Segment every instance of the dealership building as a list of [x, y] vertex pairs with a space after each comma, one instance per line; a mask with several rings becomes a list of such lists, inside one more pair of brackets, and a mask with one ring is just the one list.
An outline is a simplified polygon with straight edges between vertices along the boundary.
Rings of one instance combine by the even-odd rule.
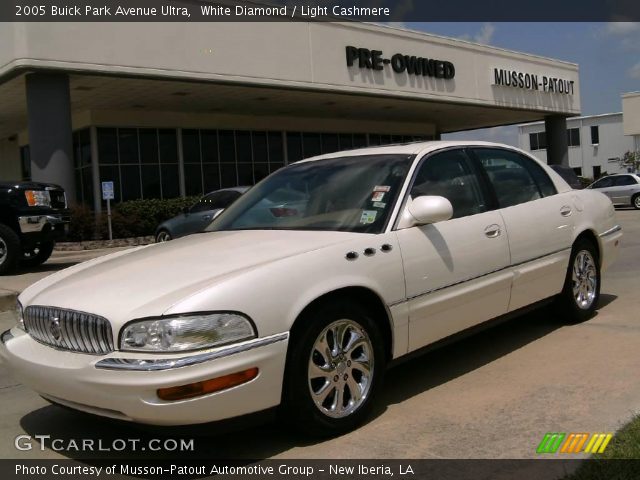
[[545, 134], [547, 158], [550, 163], [568, 163], [567, 118], [580, 115], [580, 88], [577, 64], [392, 27], [359, 23], [302, 22], [212, 23], [121, 23], [5, 23], [0, 31], [0, 178], [58, 183], [67, 190], [69, 199], [101, 210], [100, 182], [114, 181], [116, 201], [196, 195], [222, 187], [251, 184], [284, 165], [311, 155], [372, 145], [440, 138], [443, 133], [540, 121]]
[[[626, 152], [640, 149], [640, 122], [637, 123], [635, 137], [625, 126], [633, 119], [632, 110], [628, 108], [627, 114], [619, 113], [612, 113], [596, 115], [573, 117], [567, 120], [567, 136], [569, 165], [577, 175], [589, 178], [597, 178], [606, 174], [627, 173], [628, 168], [621, 164], [621, 160]], [[529, 152], [543, 161], [547, 162], [547, 149], [545, 127], [542, 121], [518, 126], [518, 143], [520, 148]], [[636, 121], [640, 119], [640, 115], [636, 115]], [[640, 105], [636, 111], [640, 112]]]

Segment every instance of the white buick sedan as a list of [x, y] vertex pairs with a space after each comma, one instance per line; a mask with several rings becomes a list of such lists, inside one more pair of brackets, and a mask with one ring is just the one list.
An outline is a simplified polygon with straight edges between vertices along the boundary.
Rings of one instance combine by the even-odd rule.
[[256, 185], [213, 222], [208, 231], [175, 241], [122, 251], [71, 267], [41, 280], [20, 294], [17, 325], [2, 335], [0, 353], [20, 380], [51, 402], [99, 415], [149, 424], [180, 425], [216, 421], [280, 406], [280, 412], [295, 426], [317, 435], [341, 434], [363, 422], [382, 386], [385, 370], [394, 360], [494, 319], [501, 319], [543, 302], [554, 301], [564, 322], [578, 322], [589, 318], [597, 307], [602, 271], [616, 259], [621, 234], [610, 199], [594, 190], [573, 191], [557, 173], [520, 150], [498, 144], [459, 142], [427, 142], [341, 152], [305, 160], [283, 168]]

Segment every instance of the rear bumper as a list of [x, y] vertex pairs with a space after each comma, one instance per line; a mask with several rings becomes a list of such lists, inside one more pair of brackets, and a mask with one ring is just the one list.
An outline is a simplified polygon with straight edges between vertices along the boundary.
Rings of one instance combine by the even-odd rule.
[[[124, 353], [118, 352], [103, 356], [98, 356], [58, 350], [38, 343], [21, 330], [15, 328], [3, 334], [0, 344], [0, 358], [9, 365], [14, 375], [24, 384], [51, 401], [79, 410], [103, 416], [153, 425], [185, 425], [211, 422], [235, 417], [267, 409], [280, 403], [282, 384], [289, 335], [285, 334], [272, 343], [262, 343], [253, 348], [234, 352], [205, 361], [159, 370], [96, 368], [96, 364], [107, 359], [124, 359]], [[160, 388], [189, 384], [238, 372], [253, 367], [259, 368], [258, 376], [246, 383], [221, 391], [184, 400], [162, 401], [155, 392]], [[137, 355], [139, 360], [167, 361], [167, 355]]]
[[599, 234], [599, 241], [601, 249], [601, 270], [604, 271], [615, 262], [618, 256], [620, 247], [620, 241], [623, 235], [622, 227], [616, 224], [615, 226]]

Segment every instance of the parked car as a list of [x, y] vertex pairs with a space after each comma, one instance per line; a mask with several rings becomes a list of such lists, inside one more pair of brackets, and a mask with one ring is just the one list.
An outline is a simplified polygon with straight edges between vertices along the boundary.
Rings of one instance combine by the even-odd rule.
[[53, 250], [56, 239], [62, 237], [68, 229], [69, 215], [64, 189], [57, 185], [34, 182], [10, 182], [2, 181], [0, 185], [0, 276], [10, 272], [19, 264], [31, 267], [44, 263], [50, 256]]
[[551, 169], [552, 169], [557, 173], [574, 189], [579, 190], [584, 188], [584, 186], [580, 179], [576, 174], [573, 169], [567, 166], [561, 165], [549, 165]]
[[182, 214], [165, 221], [158, 226], [155, 233], [156, 242], [163, 242], [167, 241], [204, 230], [219, 213], [230, 205], [240, 197], [250, 187], [235, 187], [215, 191], [207, 194], [200, 199], [196, 204], [189, 208], [185, 208]]
[[[363, 423], [381, 389], [386, 367], [406, 355], [494, 319], [502, 319], [544, 302], [555, 302], [561, 322], [578, 322], [589, 318], [597, 308], [602, 272], [616, 259], [621, 234], [610, 199], [594, 190], [573, 191], [557, 173], [521, 150], [497, 144], [464, 142], [428, 142], [339, 152], [297, 162], [283, 168], [261, 181], [216, 218], [203, 234], [118, 252], [56, 273], [27, 288], [19, 297], [18, 324], [1, 336], [0, 354], [19, 379], [51, 402], [100, 415], [148, 424], [177, 425], [211, 422], [279, 406], [282, 418], [297, 428], [317, 435], [336, 435]], [[284, 210], [264, 211], [275, 198]]]
[[601, 178], [590, 185], [587, 188], [596, 190], [602, 192], [610, 198], [613, 204], [618, 205], [632, 206], [636, 209], [640, 209], [640, 176], [633, 174], [617, 174]]

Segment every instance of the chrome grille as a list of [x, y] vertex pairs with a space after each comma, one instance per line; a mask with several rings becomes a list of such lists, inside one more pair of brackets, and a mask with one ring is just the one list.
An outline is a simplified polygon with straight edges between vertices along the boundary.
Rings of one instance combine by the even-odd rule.
[[114, 350], [112, 330], [109, 321], [102, 317], [82, 312], [51, 307], [37, 306], [28, 306], [24, 312], [24, 321], [26, 329], [32, 338], [47, 345], [66, 350], [91, 354], [107, 354]]

